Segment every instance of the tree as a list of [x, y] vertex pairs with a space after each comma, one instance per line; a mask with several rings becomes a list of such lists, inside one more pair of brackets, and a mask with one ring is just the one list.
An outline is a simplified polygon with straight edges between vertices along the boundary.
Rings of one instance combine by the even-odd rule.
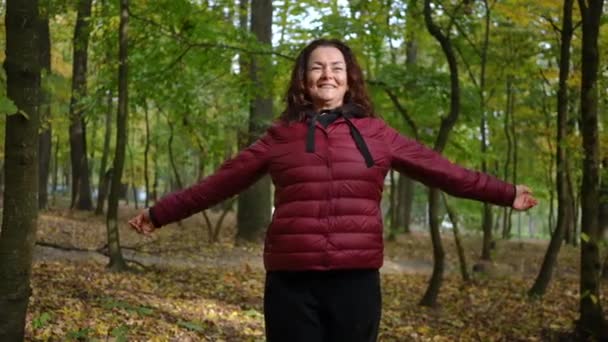
[[[487, 0], [483, 0], [485, 12], [484, 17], [484, 36], [480, 59], [480, 71], [478, 89], [479, 89], [481, 116], [480, 126], [481, 140], [481, 152], [482, 158], [481, 167], [481, 171], [485, 173], [488, 172], [487, 159], [488, 142], [487, 131], [487, 120], [486, 105], [487, 99], [485, 95], [487, 91], [486, 86], [486, 73], [488, 46], [489, 44], [491, 11]], [[483, 203], [483, 217], [482, 222], [483, 240], [481, 260], [491, 260], [491, 255], [490, 253], [492, 242], [493, 214], [491, 204]]]
[[529, 295], [540, 296], [544, 294], [552, 276], [552, 272], [561, 246], [567, 225], [572, 225], [573, 212], [570, 210], [572, 205], [572, 199], [569, 195], [568, 183], [566, 178], [567, 162], [566, 143], [568, 115], [568, 93], [567, 82], [569, 75], [571, 42], [574, 29], [572, 21], [572, 12], [574, 0], [564, 0], [563, 8], [559, 65], [560, 65], [559, 80], [559, 86], [557, 96], [557, 134], [556, 141], [557, 145], [556, 158], [556, 182], [558, 197], [558, 209], [557, 224], [548, 247], [540, 270], [535, 282], [529, 292]]
[[86, 95], [87, 71], [89, 34], [90, 30], [90, 20], [92, 0], [79, 0], [77, 19], [74, 34], [74, 40], [72, 86], [72, 95], [70, 103], [70, 140], [72, 171], [72, 194], [71, 207], [83, 210], [93, 210], [89, 178], [89, 172], [86, 143], [86, 126], [83, 115], [84, 111], [83, 99]]
[[6, 45], [4, 67], [7, 78], [7, 95], [17, 107], [13, 114], [7, 117], [5, 131], [5, 181], [4, 206], [0, 239], [0, 341], [22, 341], [24, 337], [25, 318], [31, 292], [30, 281], [32, 257], [36, 237], [38, 206], [37, 198], [38, 188], [38, 143], [39, 115], [37, 107], [40, 97], [40, 30], [38, 0], [7, 0], [5, 21], [6, 29]]
[[106, 224], [107, 224], [107, 240], [110, 259], [108, 267], [114, 271], [124, 271], [127, 267], [121, 252], [118, 225], [118, 205], [121, 187], [121, 182], [125, 160], [125, 154], [127, 139], [128, 103], [128, 37], [127, 33], [129, 14], [129, 4], [128, 0], [121, 0], [120, 5], [119, 50], [118, 94], [116, 141], [114, 161], [112, 169], [112, 174]]
[[[41, 130], [39, 140], [39, 182], [38, 201], [40, 210], [48, 207], [48, 184], [51, 154], [52, 137], [51, 124], [51, 116], [50, 93], [48, 85], [41, 88], [41, 100], [39, 108], [41, 120]], [[41, 10], [40, 19], [40, 59], [41, 67], [45, 73], [45, 79], [48, 84], [48, 79], [51, 74], [51, 43], [49, 25], [49, 5], [48, 1]]]
[[[241, 240], [250, 241], [255, 240], [259, 234], [268, 224], [270, 220], [271, 207], [270, 178], [265, 176], [250, 188], [239, 195], [238, 201], [237, 224], [238, 229], [236, 237], [237, 241]], [[272, 92], [269, 86], [272, 79], [272, 63], [270, 55], [257, 54], [252, 57], [250, 68], [251, 79], [254, 85], [255, 97], [251, 103], [249, 125], [248, 143], [250, 144], [261, 136], [272, 117]], [[272, 35], [272, 0], [251, 0], [251, 30], [255, 35], [259, 43], [266, 48], [271, 47]]]
[[[425, 0], [424, 5], [424, 14], [426, 26], [429, 32], [440, 44], [449, 66], [450, 74], [450, 108], [449, 113], [446, 117], [442, 118], [440, 128], [435, 141], [434, 148], [437, 152], [442, 152], [447, 143], [450, 132], [458, 119], [460, 108], [460, 85], [458, 75], [458, 67], [455, 54], [448, 34], [447, 37], [434, 22], [432, 17], [430, 0]], [[435, 188], [430, 188], [428, 196], [429, 208], [429, 220], [433, 251], [434, 264], [431, 278], [429, 284], [420, 304], [426, 306], [435, 306], [441, 286], [444, 268], [444, 263], [445, 253], [442, 245], [439, 227], [440, 224], [438, 216], [440, 191]]]
[[585, 154], [583, 162], [583, 174], [581, 194], [581, 265], [580, 288], [580, 317], [577, 323], [577, 330], [584, 336], [592, 336], [597, 339], [608, 339], [608, 327], [604, 318], [600, 298], [600, 277], [599, 242], [601, 238], [601, 231], [598, 223], [599, 191], [599, 150], [598, 127], [598, 81], [599, 57], [598, 42], [600, 22], [603, 11], [603, 0], [578, 0], [582, 21], [582, 72], [580, 105], [581, 119], [581, 131]]
[[108, 89], [106, 97], [106, 103], [107, 107], [105, 111], [104, 126], [104, 141], [101, 161], [100, 163], [98, 189], [98, 195], [95, 213], [97, 215], [102, 215], [104, 210], [105, 201], [106, 201], [111, 174], [112, 173], [107, 170], [108, 158], [110, 151], [110, 142], [112, 135], [112, 112], [113, 110], [112, 91]]
[[[102, 156], [100, 162], [98, 178], [98, 184], [97, 201], [95, 209], [95, 215], [103, 215], [104, 211], [105, 203], [107, 199], [109, 186], [110, 186], [111, 170], [108, 166], [108, 161], [110, 153], [110, 146], [112, 135], [112, 114], [114, 109], [113, 102], [113, 91], [114, 87], [109, 85], [102, 88], [102, 92], [105, 97], [105, 101], [101, 101], [105, 102], [106, 107], [102, 109], [104, 113], [104, 132]], [[108, 65], [112, 63], [113, 57], [113, 49], [111, 49], [104, 43], [105, 51], [103, 55], [103, 64]], [[105, 0], [98, 4], [102, 7], [102, 17], [106, 18], [110, 17], [110, 6]], [[110, 40], [114, 42], [115, 38]]]
[[[414, 197], [414, 181], [410, 178], [400, 173], [397, 186], [397, 200], [396, 227], [403, 227], [405, 233], [409, 233], [412, 213], [412, 209]], [[416, 67], [418, 54], [418, 41], [416, 33], [416, 29], [412, 23], [415, 23], [415, 13], [414, 9], [416, 5], [416, 1], [410, 1], [408, 4], [408, 8], [406, 25], [409, 25], [406, 46], [406, 66], [412, 70]], [[415, 137], [418, 141], [418, 134], [416, 126], [410, 128], [415, 131]], [[406, 122], [413, 122], [410, 120], [406, 120]], [[402, 114], [403, 114], [403, 111], [399, 110]]]
[[[491, 16], [491, 8], [486, 0], [482, 0], [484, 12], [483, 17], [484, 22], [483, 27], [483, 37], [479, 48], [474, 44], [468, 36], [464, 29], [457, 25], [459, 34], [465, 37], [472, 49], [479, 58], [479, 76], [476, 77], [470, 65], [467, 61], [467, 57], [456, 47], [464, 62], [471, 80], [474, 84], [478, 91], [479, 99], [479, 107], [481, 116], [479, 128], [480, 136], [481, 172], [488, 173], [488, 149], [490, 144], [488, 136], [489, 130], [487, 110], [490, 97], [493, 91], [488, 91], [487, 82], [488, 53], [490, 40]], [[493, 236], [493, 215], [491, 203], [483, 203], [482, 220], [482, 226], [483, 238], [481, 260], [491, 260], [491, 252]]]

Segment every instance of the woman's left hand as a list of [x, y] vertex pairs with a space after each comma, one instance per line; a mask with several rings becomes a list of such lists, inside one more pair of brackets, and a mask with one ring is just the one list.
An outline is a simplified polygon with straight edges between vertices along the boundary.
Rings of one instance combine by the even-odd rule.
[[533, 197], [531, 189], [524, 185], [516, 185], [516, 194], [512, 206], [516, 210], [520, 210], [522, 211], [527, 210], [537, 205], [538, 201]]

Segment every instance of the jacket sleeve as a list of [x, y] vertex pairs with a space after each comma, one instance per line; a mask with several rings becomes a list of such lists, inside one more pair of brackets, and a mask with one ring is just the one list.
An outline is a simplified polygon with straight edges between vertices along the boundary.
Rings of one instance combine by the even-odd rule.
[[210, 207], [244, 190], [258, 180], [267, 172], [268, 162], [268, 153], [273, 140], [268, 132], [264, 136], [247, 148], [243, 150], [235, 157], [227, 161], [214, 173], [192, 186], [166, 195], [150, 208], [150, 217], [154, 226], [159, 227], [180, 220]]
[[500, 180], [490, 175], [464, 168], [449, 161], [436, 151], [425, 146], [412, 139], [406, 138], [390, 127], [386, 126], [386, 137], [391, 153], [391, 167], [404, 174], [431, 187], [436, 187], [454, 196], [477, 200], [503, 206], [511, 206], [515, 197], [515, 186], [509, 183]]

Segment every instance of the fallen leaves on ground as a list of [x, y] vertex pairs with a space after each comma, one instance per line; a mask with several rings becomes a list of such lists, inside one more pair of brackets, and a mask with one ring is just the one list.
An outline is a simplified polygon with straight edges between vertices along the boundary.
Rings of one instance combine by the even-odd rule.
[[[204, 232], [195, 221], [187, 221], [183, 225], [164, 228], [151, 238], [144, 239], [121, 225], [121, 238], [124, 244], [137, 247], [139, 255], [147, 255], [151, 265], [144, 270], [121, 273], [109, 272], [105, 267], [105, 257], [64, 258], [45, 254], [34, 263], [32, 279], [33, 294], [30, 301], [26, 329], [29, 341], [264, 341], [263, 301], [264, 271], [258, 266], [261, 256], [261, 246], [234, 247], [229, 241], [232, 232], [225, 232], [221, 243], [210, 246], [204, 242]], [[472, 284], [464, 284], [459, 277], [453, 243], [448, 236], [444, 236], [448, 269], [439, 297], [439, 305], [433, 309], [417, 305], [428, 284], [428, 273], [387, 272], [382, 274], [383, 302], [380, 341], [545, 341], [547, 332], [569, 331], [578, 314], [577, 250], [568, 246], [563, 247], [556, 274], [547, 293], [542, 299], [532, 300], [526, 294], [536, 275], [547, 244], [499, 241], [494, 256], [495, 263], [506, 268], [499, 276], [477, 274]], [[94, 250], [103, 245], [104, 219], [77, 213], [58, 215], [51, 213], [42, 216], [39, 234], [40, 239], [48, 242]], [[415, 264], [428, 264], [432, 256], [429, 236], [418, 233], [398, 237], [396, 242], [387, 243], [386, 254], [390, 262], [411, 262]], [[478, 237], [464, 237], [465, 246], [471, 265], [480, 246]], [[187, 263], [171, 263], [169, 260], [193, 260]], [[126, 218], [134, 212], [122, 213]]]
[[[119, 341], [264, 341], [264, 330], [262, 309], [263, 271], [246, 266], [238, 269], [199, 268], [181, 269], [154, 269], [143, 272], [110, 273], [100, 263], [64, 262], [38, 262], [34, 268], [32, 297], [28, 315], [27, 331], [29, 340], [105, 340], [109, 338]], [[458, 278], [450, 277], [445, 279], [440, 296], [440, 306], [435, 309], [416, 305], [427, 284], [426, 276], [387, 274], [382, 276], [383, 286], [383, 311], [380, 341], [541, 341], [542, 329], [569, 330], [577, 315], [578, 295], [576, 282], [563, 280], [553, 285], [549, 293], [541, 300], [530, 300], [524, 291], [530, 286], [529, 281], [503, 279], [499, 280], [479, 279], [469, 285], [463, 285]]]

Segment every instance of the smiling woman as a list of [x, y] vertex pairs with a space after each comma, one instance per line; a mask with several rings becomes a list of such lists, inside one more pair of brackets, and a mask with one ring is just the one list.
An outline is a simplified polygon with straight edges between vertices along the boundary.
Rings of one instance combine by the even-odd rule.
[[306, 80], [308, 93], [313, 102], [314, 111], [328, 110], [342, 106], [345, 93], [348, 89], [348, 83], [346, 69], [346, 63], [342, 54], [337, 48], [323, 46], [314, 50], [309, 57], [306, 75]]
[[367, 93], [361, 70], [350, 48], [338, 40], [318, 39], [305, 47], [296, 60], [286, 98], [286, 108], [279, 119], [262, 138], [227, 162], [215, 173], [192, 187], [170, 194], [129, 222], [139, 233], [150, 233], [158, 227], [174, 222], [214, 205], [242, 191], [268, 172], [275, 186], [275, 210], [265, 238], [264, 263], [267, 272], [264, 299], [265, 328], [268, 341], [349, 341], [353, 342], [376, 341], [381, 313], [381, 296], [379, 270], [383, 262], [382, 216], [380, 206], [385, 176], [393, 168], [429, 186], [439, 188], [453, 195], [525, 210], [537, 204], [528, 187], [503, 182], [489, 175], [466, 169], [452, 163], [433, 150], [401, 135], [376, 116]]

